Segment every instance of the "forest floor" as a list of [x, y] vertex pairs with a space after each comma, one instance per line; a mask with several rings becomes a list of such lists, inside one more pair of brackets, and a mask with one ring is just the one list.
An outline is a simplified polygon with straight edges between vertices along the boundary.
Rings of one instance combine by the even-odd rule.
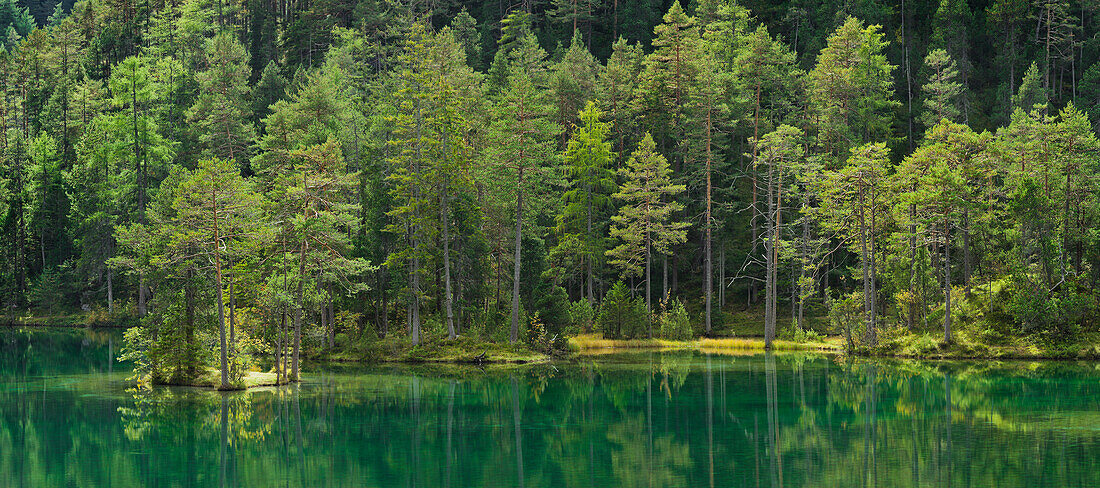
[[548, 361], [551, 356], [531, 349], [522, 343], [512, 344], [481, 341], [470, 337], [460, 336], [454, 340], [443, 338], [428, 338], [418, 346], [412, 346], [407, 338], [391, 336], [384, 339], [323, 352], [310, 357], [311, 359], [337, 361], [386, 362], [428, 363], [468, 363], [473, 364], [506, 363], [522, 364]]
[[120, 312], [112, 315], [103, 310], [84, 311], [77, 309], [51, 310], [31, 308], [30, 309], [6, 310], [0, 313], [0, 326], [17, 327], [91, 327], [124, 328], [136, 325], [136, 319]]
[[953, 341], [945, 343], [942, 331], [924, 332], [906, 332], [893, 337], [884, 337], [876, 348], [856, 348], [857, 355], [922, 359], [979, 359], [1002, 360], [1020, 359], [1037, 360], [1100, 360], [1100, 336], [1095, 333], [1081, 333], [1071, 340], [1056, 340], [1035, 336], [1004, 336], [989, 334], [985, 331], [962, 328], [953, 332]]
[[[272, 372], [259, 372], [251, 371], [245, 373], [240, 381], [231, 385], [228, 391], [237, 391], [260, 387], [277, 386], [288, 383], [286, 380], [280, 381], [276, 373]], [[220, 371], [214, 368], [207, 368], [206, 373], [190, 382], [182, 384], [178, 383], [170, 383], [165, 386], [181, 386], [218, 389], [220, 382]]]
[[[659, 350], [678, 350], [691, 349], [709, 353], [763, 352], [765, 348], [765, 340], [759, 337], [703, 338], [684, 340], [646, 339], [604, 339], [601, 334], [582, 334], [569, 338], [570, 351], [586, 354], [610, 353], [620, 350], [654, 349]], [[840, 352], [843, 348], [843, 337], [822, 337], [804, 341], [797, 341], [777, 339], [773, 343], [773, 349], [779, 351], [803, 351]]]

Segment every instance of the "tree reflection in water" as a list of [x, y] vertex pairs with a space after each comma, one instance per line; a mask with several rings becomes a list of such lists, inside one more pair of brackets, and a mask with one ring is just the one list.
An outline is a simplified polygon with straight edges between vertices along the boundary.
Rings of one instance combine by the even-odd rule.
[[541, 487], [600, 486], [1030, 486], [1100, 485], [1094, 452], [1100, 447], [1100, 393], [1094, 386], [1100, 374], [1092, 366], [1063, 363], [980, 364], [850, 360], [820, 355], [705, 356], [697, 353], [629, 354], [565, 363], [516, 367], [393, 366], [314, 367], [301, 385], [225, 394], [195, 389], [128, 390], [126, 366], [105, 361], [115, 346], [113, 337], [79, 332], [61, 336], [5, 331], [0, 339], [0, 484], [7, 486], [510, 486]]

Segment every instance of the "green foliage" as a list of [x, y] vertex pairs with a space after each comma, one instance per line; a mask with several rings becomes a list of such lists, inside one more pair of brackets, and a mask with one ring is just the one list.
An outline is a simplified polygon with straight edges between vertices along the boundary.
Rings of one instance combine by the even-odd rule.
[[1011, 315], [1020, 333], [1037, 335], [1052, 341], [1064, 341], [1071, 338], [1083, 330], [1095, 330], [1098, 324], [1095, 319], [1098, 310], [1096, 298], [1081, 290], [1076, 283], [1069, 283], [1051, 292], [1047, 292], [1040, 283], [1030, 277], [1017, 274], [1009, 284], [1007, 289], [1008, 299], [1005, 308]]
[[818, 118], [820, 146], [827, 152], [840, 155], [847, 153], [849, 148], [874, 141], [880, 141], [889, 136], [893, 117], [893, 109], [901, 104], [892, 98], [894, 94], [892, 71], [897, 68], [889, 63], [884, 52], [887, 43], [879, 25], [868, 26], [854, 17], [848, 17], [829, 39], [827, 46], [821, 51], [815, 66], [807, 76], [811, 108]]
[[693, 334], [690, 318], [682, 302], [676, 298], [671, 300], [663, 302], [663, 310], [659, 319], [659, 334], [661, 338], [669, 340], [690, 340]]
[[625, 181], [614, 197], [623, 203], [617, 215], [612, 217], [611, 237], [621, 241], [619, 245], [607, 251], [611, 264], [621, 269], [625, 276], [644, 276], [646, 280], [646, 307], [650, 304], [649, 278], [652, 254], [670, 255], [673, 246], [686, 241], [686, 230], [690, 224], [676, 219], [675, 214], [683, 209], [683, 205], [672, 198], [685, 190], [685, 185], [672, 184], [671, 171], [666, 158], [655, 151], [655, 144], [651, 136], [647, 133], [624, 168], [620, 172]]
[[42, 309], [49, 310], [52, 314], [58, 305], [66, 302], [66, 289], [71, 277], [57, 268], [49, 268], [41, 273], [34, 281], [29, 292], [29, 298], [32, 304]]
[[645, 335], [651, 319], [642, 299], [632, 299], [628, 287], [621, 281], [615, 284], [601, 302], [597, 322], [599, 331], [608, 339], [631, 339], [641, 337]]
[[[1079, 19], [1066, 1], [995, 0], [981, 5], [955, 0], [891, 7], [881, 2], [844, 4], [839, 10], [811, 5], [743, 6], [730, 1], [528, 2], [519, 7], [479, 2], [323, 1], [275, 9], [260, 1], [78, 2], [69, 13], [51, 3], [32, 7], [39, 29], [15, 0], [0, 0], [0, 76], [4, 139], [0, 168], [0, 290], [3, 305], [57, 310], [88, 306], [88, 323], [141, 322], [142, 371], [161, 382], [208, 377], [212, 346], [220, 346], [221, 318], [262, 310], [234, 325], [239, 344], [227, 344], [227, 369], [236, 376], [249, 365], [238, 353], [281, 354], [298, 346], [298, 355], [339, 355], [342, 348], [375, 350], [372, 339], [419, 341], [417, 322], [434, 342], [447, 331], [495, 340], [511, 339], [537, 315], [548, 335], [605, 327], [611, 310], [619, 311], [610, 335], [637, 336], [652, 325], [635, 300], [610, 295], [598, 315], [590, 309], [611, 282], [647, 275], [629, 295], [652, 287], [654, 257], [668, 256], [668, 288], [674, 301], [695, 316], [705, 295], [727, 307], [765, 308], [765, 336], [776, 331], [777, 305], [791, 295], [807, 323], [819, 320], [828, 299], [855, 342], [873, 343], [875, 332], [929, 337], [942, 324], [947, 341], [956, 318], [961, 350], [977, 337], [1012, 342], [1019, 335], [1067, 344], [1092, 332], [1095, 269], [1100, 268], [1100, 148], [1095, 135], [1100, 94], [1097, 31], [1086, 4]], [[740, 319], [735, 332], [759, 333], [759, 320]], [[850, 325], [846, 319], [856, 291], [863, 307]], [[712, 311], [712, 334], [734, 316]]]
[[945, 50], [937, 49], [930, 52], [925, 58], [924, 63], [931, 72], [928, 82], [921, 88], [925, 98], [923, 102], [924, 110], [918, 120], [929, 128], [942, 120], [957, 121], [960, 115], [956, 99], [962, 92], [963, 85], [955, 80], [958, 74], [955, 62]]
[[589, 300], [578, 300], [570, 304], [569, 311], [569, 321], [570, 327], [563, 331], [566, 335], [575, 335], [581, 333], [587, 333], [592, 331], [596, 316], [596, 312]]

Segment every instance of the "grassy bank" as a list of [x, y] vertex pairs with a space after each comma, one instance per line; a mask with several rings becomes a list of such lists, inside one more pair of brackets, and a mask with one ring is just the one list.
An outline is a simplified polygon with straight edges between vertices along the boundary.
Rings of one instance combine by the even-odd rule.
[[[742, 338], [703, 338], [680, 341], [660, 339], [635, 339], [623, 340], [605, 339], [599, 334], [583, 334], [569, 338], [570, 350], [578, 353], [611, 352], [622, 350], [652, 349], [661, 350], [698, 350], [706, 352], [740, 351], [761, 352], [765, 350], [765, 342], [763, 338], [752, 337]], [[773, 342], [773, 350], [784, 351], [828, 351], [839, 352], [843, 346], [841, 337], [829, 337], [819, 340], [799, 342], [787, 340], [777, 340]]]
[[379, 362], [436, 363], [469, 363], [474, 364], [497, 363], [508, 363], [521, 364], [546, 361], [550, 359], [548, 355], [531, 349], [522, 343], [514, 344], [487, 342], [461, 336], [453, 340], [442, 338], [431, 338], [416, 346], [412, 346], [406, 337], [389, 337], [385, 339], [364, 342], [345, 347], [322, 351], [309, 355], [310, 359], [336, 361]]
[[110, 327], [125, 328], [136, 324], [136, 319], [133, 315], [120, 312], [111, 315], [105, 310], [84, 311], [77, 309], [69, 310], [22, 309], [14, 311], [10, 310], [0, 313], [0, 326], [17, 327]]
[[857, 355], [922, 359], [974, 359], [1007, 360], [1025, 359], [1032, 360], [1100, 360], [1100, 337], [1095, 334], [1083, 334], [1072, 340], [1054, 340], [1037, 336], [989, 337], [973, 330], [964, 329], [955, 331], [951, 343], [944, 342], [942, 331], [907, 333], [885, 338], [874, 348], [861, 347], [854, 350]]
[[[259, 387], [276, 386], [287, 383], [286, 379], [280, 382], [276, 373], [272, 372], [259, 372], [251, 371], [245, 373], [240, 380], [231, 384], [227, 391], [236, 391]], [[214, 368], [207, 368], [205, 374], [185, 383], [176, 382], [164, 383], [157, 383], [158, 385], [169, 386], [180, 386], [215, 389], [219, 389], [220, 383], [220, 371]]]

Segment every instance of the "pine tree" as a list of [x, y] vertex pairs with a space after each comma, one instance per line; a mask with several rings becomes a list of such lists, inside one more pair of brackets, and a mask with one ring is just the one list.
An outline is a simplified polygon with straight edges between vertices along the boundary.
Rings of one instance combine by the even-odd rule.
[[828, 173], [819, 192], [823, 223], [835, 232], [840, 239], [856, 249], [860, 257], [863, 290], [862, 294], [866, 340], [871, 346], [877, 342], [876, 321], [878, 312], [876, 306], [876, 262], [878, 237], [887, 223], [890, 194], [885, 181], [889, 164], [889, 153], [884, 143], [866, 144], [851, 150], [851, 154], [843, 168]]
[[1038, 110], [1042, 113], [1046, 112], [1048, 105], [1048, 90], [1043, 87], [1037, 64], [1033, 62], [1026, 72], [1017, 92], [1012, 96], [1012, 106], [1027, 112], [1034, 110]]
[[685, 158], [679, 144], [686, 140], [685, 116], [686, 107], [698, 68], [696, 51], [700, 40], [699, 30], [694, 18], [687, 15], [676, 0], [664, 17], [664, 22], [654, 28], [654, 51], [645, 58], [643, 71], [639, 81], [635, 109], [644, 128], [650, 132], [657, 134], [663, 148], [669, 147], [674, 170], [681, 168]]
[[[585, 47], [578, 32], [573, 36], [570, 46], [561, 60], [551, 68], [549, 76], [549, 88], [556, 110], [556, 123], [562, 127], [570, 127], [577, 121], [577, 115], [588, 101], [593, 99], [596, 92], [596, 81], [602, 67]], [[565, 144], [564, 139], [561, 144]]]
[[217, 159], [201, 161], [196, 169], [185, 176], [175, 191], [173, 220], [164, 231], [168, 234], [171, 255], [178, 257], [202, 255], [212, 263], [219, 331], [219, 343], [220, 389], [230, 389], [230, 351], [236, 345], [227, 343], [223, 290], [225, 286], [225, 275], [235, 259], [239, 259], [250, 247], [250, 241], [259, 237], [262, 232], [263, 219], [260, 213], [261, 196], [250, 189], [233, 162]]
[[251, 107], [248, 102], [251, 96], [251, 90], [248, 84], [251, 73], [248, 56], [243, 47], [230, 32], [223, 32], [206, 41], [204, 48], [205, 70], [196, 73], [199, 89], [195, 102], [188, 111], [188, 118], [192, 123], [206, 156], [230, 161], [240, 166], [249, 160], [249, 152], [256, 136], [252, 121]]
[[[947, 58], [953, 61], [955, 65], [957, 80], [961, 87], [967, 87], [973, 70], [970, 54], [971, 42], [969, 37], [970, 25], [972, 21], [970, 10], [965, 0], [941, 0], [932, 20], [933, 29], [929, 43], [931, 49], [925, 59], [925, 64], [930, 71], [929, 84], [937, 75], [937, 67], [929, 63], [929, 57], [938, 50], [943, 50]], [[960, 96], [954, 103], [961, 109], [962, 120], [969, 123], [969, 101], [965, 92], [960, 91]], [[944, 64], [943, 55], [937, 54], [937, 62]], [[928, 127], [935, 124], [922, 122]]]
[[612, 45], [612, 52], [605, 69], [600, 70], [596, 89], [596, 98], [601, 105], [601, 109], [606, 113], [610, 119], [616, 153], [625, 154], [626, 139], [632, 128], [634, 116], [630, 103], [634, 98], [637, 87], [637, 79], [642, 69], [643, 52], [638, 44], [628, 44], [624, 38], [620, 38]]
[[507, 88], [494, 108], [494, 121], [488, 136], [490, 148], [487, 154], [492, 167], [499, 168], [494, 174], [496, 178], [503, 176], [509, 179], [510, 184], [501, 186], [499, 180], [491, 184], [498, 191], [507, 189], [514, 193], [514, 200], [509, 199], [515, 213], [513, 275], [513, 291], [509, 342], [516, 343], [519, 333], [522, 244], [525, 215], [530, 212], [525, 206], [537, 208], [545, 204], [545, 190], [549, 188], [556, 164], [555, 139], [562, 129], [552, 120], [550, 106], [546, 101], [544, 92], [540, 93], [533, 84], [527, 72], [519, 67], [513, 67]]
[[922, 88], [924, 97], [923, 104], [925, 109], [918, 121], [927, 127], [931, 127], [943, 120], [957, 122], [961, 113], [957, 106], [957, 97], [963, 92], [963, 84], [954, 80], [958, 74], [954, 61], [944, 49], [935, 49], [926, 56], [924, 62], [930, 73], [928, 81]]
[[803, 134], [801, 130], [787, 125], [782, 125], [775, 130], [754, 141], [756, 158], [753, 165], [767, 167], [762, 179], [766, 188], [767, 210], [764, 220], [767, 227], [764, 247], [766, 255], [766, 276], [765, 343], [765, 347], [770, 349], [775, 338], [777, 326], [776, 314], [778, 299], [778, 266], [783, 204], [784, 178], [786, 173], [800, 167], [799, 161], [804, 155], [805, 151], [801, 144]]
[[[685, 242], [688, 223], [675, 220], [674, 214], [683, 209], [683, 205], [672, 198], [684, 191], [686, 186], [672, 183], [672, 171], [666, 158], [656, 152], [656, 146], [651, 136], [646, 134], [620, 173], [625, 181], [614, 197], [624, 203], [617, 215], [612, 217], [614, 224], [609, 232], [612, 238], [622, 242], [607, 252], [612, 264], [620, 268], [626, 276], [644, 276], [646, 289], [646, 308], [651, 311], [651, 267], [653, 251], [665, 255], [671, 254], [671, 246]], [[652, 337], [651, 325], [647, 336]]]
[[814, 68], [808, 75], [810, 102], [819, 132], [819, 144], [827, 153], [837, 156], [847, 154], [849, 148], [889, 137], [892, 133], [893, 111], [900, 103], [893, 100], [893, 82], [892, 73], [895, 67], [889, 63], [884, 53], [886, 43], [878, 25], [866, 26], [854, 17], [849, 17], [828, 40], [828, 44], [821, 52]]

